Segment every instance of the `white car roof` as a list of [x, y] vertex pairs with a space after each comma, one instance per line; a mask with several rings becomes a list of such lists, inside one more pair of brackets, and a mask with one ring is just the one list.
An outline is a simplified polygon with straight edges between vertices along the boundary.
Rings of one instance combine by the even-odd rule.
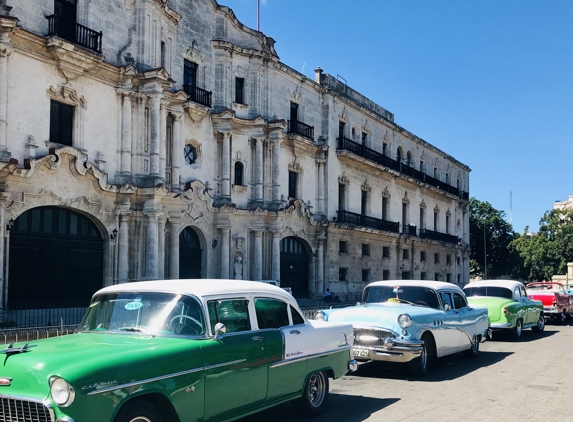
[[502, 287], [507, 288], [513, 290], [517, 286], [524, 286], [524, 284], [518, 281], [512, 280], [483, 280], [479, 281], [471, 282], [463, 288], [469, 287], [467, 288], [476, 287]]
[[252, 294], [264, 294], [271, 293], [276, 296], [280, 296], [292, 303], [294, 299], [291, 295], [281, 288], [267, 283], [242, 280], [210, 279], [178, 279], [176, 280], [161, 280], [134, 282], [113, 285], [100, 289], [96, 294], [102, 293], [121, 292], [131, 292], [135, 291], [144, 292], [161, 292], [191, 294], [199, 297], [224, 294], [235, 294], [239, 295]]
[[431, 288], [437, 290], [443, 289], [447, 289], [456, 290], [460, 292], [463, 292], [460, 287], [452, 283], [438, 281], [424, 280], [386, 280], [382, 281], [378, 281], [370, 283], [367, 287], [372, 286], [415, 286], [426, 287]]

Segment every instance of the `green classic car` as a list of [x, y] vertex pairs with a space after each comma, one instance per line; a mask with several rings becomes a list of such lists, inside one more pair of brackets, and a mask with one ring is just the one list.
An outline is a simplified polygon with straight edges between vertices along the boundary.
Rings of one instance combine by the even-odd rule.
[[527, 294], [523, 283], [511, 280], [483, 280], [468, 284], [464, 289], [470, 305], [474, 307], [484, 307], [488, 309], [488, 317], [491, 330], [508, 331], [515, 340], [520, 339], [524, 328], [532, 328], [533, 331], [540, 332], [544, 330], [545, 322], [542, 302], [530, 299]]
[[115, 285], [102, 289], [95, 294], [76, 334], [9, 346], [3, 350], [4, 363], [0, 370], [0, 421], [27, 422], [164, 422], [226, 421], [235, 419], [290, 400], [305, 414], [316, 415], [323, 409], [328, 398], [329, 378], [338, 378], [357, 367], [352, 357], [353, 331], [351, 324], [331, 325], [306, 319], [292, 296], [280, 288], [259, 282], [205, 279], [152, 281]]

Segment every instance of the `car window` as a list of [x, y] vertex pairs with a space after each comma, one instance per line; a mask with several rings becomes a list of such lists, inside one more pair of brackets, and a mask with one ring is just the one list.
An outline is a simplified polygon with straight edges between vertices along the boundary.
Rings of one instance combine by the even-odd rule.
[[293, 325], [305, 324], [304, 323], [305, 321], [303, 317], [296, 309], [291, 306], [290, 307]]
[[394, 286], [373, 286], [366, 288], [363, 297], [363, 302], [368, 303], [374, 303], [402, 301], [410, 302], [414, 304], [435, 308], [439, 308], [439, 304], [438, 299], [434, 290], [430, 288], [422, 286], [405, 286], [398, 285]]
[[290, 325], [289, 321], [287, 308], [288, 304], [280, 300], [267, 298], [257, 298], [255, 301], [255, 308], [259, 329], [278, 328]]
[[453, 309], [453, 304], [451, 298], [451, 294], [448, 292], [440, 292], [440, 296], [442, 300], [442, 303], [445, 310], [445, 305], [448, 305], [450, 309]]
[[512, 299], [512, 291], [509, 289], [504, 287], [490, 286], [471, 287], [471, 285], [464, 288], [464, 292], [467, 297], [476, 296], [496, 297]]
[[467, 307], [467, 303], [465, 299], [461, 294], [454, 292], [452, 296], [453, 296], [453, 300], [455, 309], [461, 309]]
[[527, 297], [527, 293], [524, 286], [520, 286], [520, 289], [522, 297], [526, 298]]
[[521, 292], [519, 286], [516, 286], [514, 289], [514, 298], [516, 299], [520, 299], [521, 297]]
[[214, 326], [219, 322], [224, 324], [226, 328], [226, 333], [230, 333], [246, 331], [250, 331], [251, 327], [248, 310], [248, 300], [244, 299], [229, 299], [231, 300], [209, 301], [208, 304], [208, 309], [212, 333], [216, 332]]

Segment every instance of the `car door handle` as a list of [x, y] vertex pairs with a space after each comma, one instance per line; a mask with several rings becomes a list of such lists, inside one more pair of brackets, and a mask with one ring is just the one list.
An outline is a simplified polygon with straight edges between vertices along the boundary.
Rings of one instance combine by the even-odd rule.
[[292, 330], [291, 332], [290, 330], [290, 334], [294, 334], [299, 335], [300, 333], [300, 331], [296, 330]]
[[263, 337], [261, 336], [255, 336], [251, 338], [253, 341], [263, 341]]

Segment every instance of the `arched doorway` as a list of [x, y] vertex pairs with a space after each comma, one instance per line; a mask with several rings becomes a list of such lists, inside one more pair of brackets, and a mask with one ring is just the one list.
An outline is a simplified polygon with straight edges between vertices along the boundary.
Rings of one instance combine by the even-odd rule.
[[104, 247], [102, 234], [95, 224], [85, 216], [69, 209], [54, 207], [40, 207], [26, 211], [17, 218], [10, 232], [9, 269], [8, 302], [12, 304], [20, 302], [42, 302], [55, 301], [60, 302], [62, 307], [73, 306], [71, 302], [83, 301], [87, 303], [95, 291], [103, 287], [103, 253]]
[[186, 227], [179, 235], [179, 278], [183, 279], [202, 278], [202, 252], [200, 240], [195, 230], [190, 227]]
[[280, 241], [280, 279], [281, 287], [292, 287], [293, 297], [300, 298], [304, 298], [308, 297], [309, 289], [309, 259], [307, 251], [302, 241], [295, 237], [286, 237]]

